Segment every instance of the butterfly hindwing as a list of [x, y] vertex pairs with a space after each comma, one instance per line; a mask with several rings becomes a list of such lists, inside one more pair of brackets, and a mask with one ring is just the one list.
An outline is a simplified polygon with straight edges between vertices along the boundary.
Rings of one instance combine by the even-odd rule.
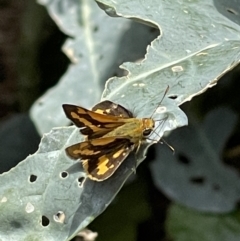
[[129, 118], [133, 118], [133, 114], [125, 108], [122, 106], [118, 104], [116, 104], [110, 101], [106, 100], [106, 101], [101, 102], [95, 105], [92, 109], [94, 112], [106, 115], [116, 116], [121, 117]]
[[66, 148], [66, 152], [71, 158], [76, 159], [80, 158], [84, 169], [87, 173], [90, 178], [98, 181], [102, 181], [110, 177], [125, 159], [132, 150], [134, 146], [128, 138], [122, 137], [106, 137], [104, 138], [94, 139], [79, 143]]

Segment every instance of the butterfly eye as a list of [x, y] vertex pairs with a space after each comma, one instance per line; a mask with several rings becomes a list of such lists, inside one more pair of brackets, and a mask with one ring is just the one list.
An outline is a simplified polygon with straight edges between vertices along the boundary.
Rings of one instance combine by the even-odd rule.
[[145, 129], [143, 132], [143, 136], [147, 136], [151, 134], [152, 130], [153, 129]]

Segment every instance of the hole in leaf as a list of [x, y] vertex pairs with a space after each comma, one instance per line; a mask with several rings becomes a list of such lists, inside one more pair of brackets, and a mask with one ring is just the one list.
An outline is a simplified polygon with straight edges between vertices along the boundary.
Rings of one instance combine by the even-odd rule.
[[29, 181], [31, 182], [35, 182], [37, 180], [37, 176], [32, 174], [33, 175], [30, 175]]
[[204, 177], [192, 177], [194, 178], [190, 178], [190, 182], [194, 183], [192, 184], [196, 184], [200, 185], [204, 184], [205, 180]]
[[167, 97], [174, 100], [177, 99], [178, 96], [176, 95], [170, 95]]
[[57, 211], [59, 212], [55, 215], [54, 216], [54, 220], [57, 222], [63, 223], [65, 219], [65, 215], [63, 211]]
[[68, 172], [64, 171], [65, 172], [61, 172], [61, 174], [60, 174], [62, 178], [64, 178], [68, 177], [69, 173], [68, 175]]
[[237, 15], [239, 14], [233, 9], [229, 8], [228, 9], [227, 7], [227, 11], [232, 14]]
[[50, 221], [49, 220], [46, 216], [42, 216], [42, 226], [46, 227], [47, 226], [49, 225]]
[[177, 156], [178, 161], [183, 164], [186, 164], [187, 165], [191, 163], [190, 159], [185, 155], [181, 153], [180, 152]]
[[78, 185], [81, 186], [82, 186], [85, 180], [85, 177], [79, 177], [78, 180]]

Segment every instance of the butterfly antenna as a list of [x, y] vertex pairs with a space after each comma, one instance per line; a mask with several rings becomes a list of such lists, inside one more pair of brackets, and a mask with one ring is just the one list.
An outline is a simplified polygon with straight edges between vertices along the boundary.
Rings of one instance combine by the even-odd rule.
[[[162, 138], [161, 137], [160, 142], [161, 142], [167, 145], [173, 153], [174, 155], [175, 153], [175, 149], [166, 141]], [[158, 133], [156, 131], [160, 126], [161, 128], [161, 124], [160, 123], [156, 130], [154, 130], [155, 134], [156, 134], [160, 137]], [[167, 117], [162, 120], [164, 125], [165, 121], [169, 118]]]
[[165, 122], [168, 118], [168, 117], [163, 118], [165, 119], [158, 120], [163, 122], [159, 124], [156, 129], [153, 129], [151, 134], [150, 135], [147, 139], [151, 140], [156, 141], [156, 140], [149, 138], [154, 132], [159, 138], [160, 140], [161, 138], [162, 137], [158, 134], [157, 129], [160, 128], [160, 131], [162, 127]]
[[162, 137], [154, 130], [151, 132], [154, 133], [160, 138]]
[[173, 156], [175, 154], [175, 150], [168, 142], [163, 139], [161, 139], [162, 142], [168, 146], [173, 153]]
[[157, 109], [161, 104], [166, 95], [169, 90], [170, 86], [169, 88], [169, 85], [168, 85], [161, 100], [153, 112], [150, 118], [152, 118]]
[[[173, 153], [174, 156], [175, 152], [175, 149], [166, 141], [162, 138], [163, 139], [160, 139], [157, 143], [161, 142], [167, 145]], [[155, 139], [148, 138], [146, 139], [153, 141], [157, 141]], [[153, 131], [159, 138], [161, 138], [157, 132]]]

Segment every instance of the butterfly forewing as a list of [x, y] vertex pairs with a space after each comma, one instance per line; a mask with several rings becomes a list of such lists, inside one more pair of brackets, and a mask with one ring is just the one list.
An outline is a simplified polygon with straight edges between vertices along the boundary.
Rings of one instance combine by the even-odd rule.
[[98, 138], [106, 134], [116, 128], [124, 124], [127, 119], [128, 118], [123, 118], [114, 116], [112, 115], [100, 114], [93, 111], [88, 110], [82, 107], [73, 105], [69, 105], [65, 104], [63, 108], [67, 117], [78, 127], [85, 127], [80, 130], [80, 131], [83, 135], [87, 135], [89, 140], [90, 139]]

